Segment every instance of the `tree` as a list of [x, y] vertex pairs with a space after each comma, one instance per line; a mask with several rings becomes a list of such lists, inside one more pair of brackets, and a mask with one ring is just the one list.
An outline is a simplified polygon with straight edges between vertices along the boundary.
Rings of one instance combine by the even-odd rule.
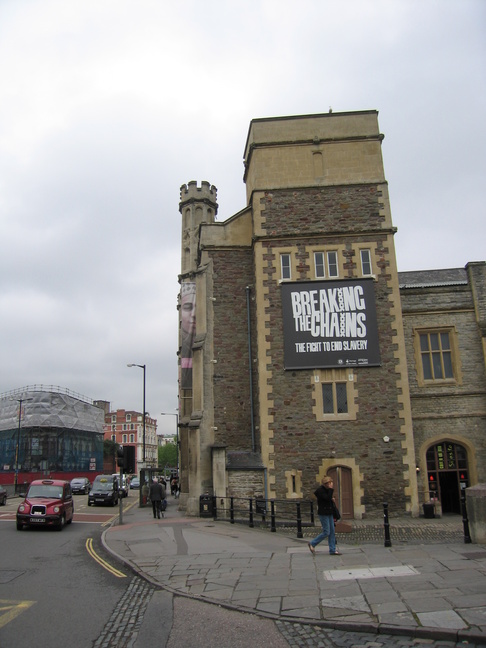
[[104, 439], [103, 446], [103, 456], [104, 464], [108, 464], [112, 463], [113, 468], [112, 469], [112, 473], [116, 472], [116, 453], [118, 445], [117, 443], [110, 439]]
[[176, 444], [172, 442], [169, 442], [164, 445], [158, 447], [158, 465], [161, 469], [167, 466], [175, 468], [177, 467], [177, 448]]

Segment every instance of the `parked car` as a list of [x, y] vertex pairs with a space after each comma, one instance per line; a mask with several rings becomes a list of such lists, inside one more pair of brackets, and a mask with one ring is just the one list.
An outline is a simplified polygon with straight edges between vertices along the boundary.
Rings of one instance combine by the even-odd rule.
[[140, 482], [139, 478], [135, 477], [131, 479], [130, 485], [130, 489], [140, 489]]
[[120, 495], [122, 497], [127, 497], [128, 495], [129, 490], [126, 477], [124, 474], [120, 482], [120, 475], [118, 474], [113, 474], [113, 477], [117, 478]]
[[72, 493], [75, 494], [81, 493], [82, 494], [89, 494], [91, 487], [91, 483], [88, 478], [84, 477], [79, 477], [71, 479], [71, 485]]
[[7, 499], [7, 491], [4, 486], [0, 485], [0, 505], [6, 505]]
[[117, 478], [112, 475], [98, 475], [95, 479], [91, 490], [88, 496], [88, 506], [102, 504], [109, 504], [113, 506], [117, 504], [120, 497]]
[[22, 530], [24, 526], [52, 526], [61, 531], [65, 524], [69, 524], [73, 521], [74, 507], [71, 488], [69, 481], [50, 479], [34, 480], [30, 485], [24, 500], [19, 505], [16, 516], [17, 530]]

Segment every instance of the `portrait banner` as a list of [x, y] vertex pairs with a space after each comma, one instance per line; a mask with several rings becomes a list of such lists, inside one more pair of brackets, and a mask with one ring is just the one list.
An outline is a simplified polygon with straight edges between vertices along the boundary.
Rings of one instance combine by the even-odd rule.
[[281, 287], [284, 342], [284, 369], [334, 368], [341, 367], [379, 366], [381, 362], [380, 357], [374, 287], [374, 280], [370, 279], [302, 282], [282, 282]]
[[181, 333], [181, 352], [180, 356], [181, 376], [180, 375], [181, 388], [186, 389], [192, 389], [192, 357], [193, 353], [192, 349], [195, 335], [196, 325], [196, 286], [195, 282], [184, 282], [181, 284], [180, 303]]

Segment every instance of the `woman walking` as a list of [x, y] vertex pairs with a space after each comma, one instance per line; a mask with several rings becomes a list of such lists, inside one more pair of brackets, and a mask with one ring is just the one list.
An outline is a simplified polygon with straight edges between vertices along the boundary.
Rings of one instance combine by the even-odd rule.
[[311, 553], [315, 554], [315, 546], [321, 542], [327, 537], [328, 541], [330, 555], [342, 555], [336, 548], [334, 513], [333, 480], [327, 476], [322, 479], [321, 484], [314, 493], [317, 499], [318, 507], [318, 514], [322, 528], [322, 532], [312, 540], [308, 544]]

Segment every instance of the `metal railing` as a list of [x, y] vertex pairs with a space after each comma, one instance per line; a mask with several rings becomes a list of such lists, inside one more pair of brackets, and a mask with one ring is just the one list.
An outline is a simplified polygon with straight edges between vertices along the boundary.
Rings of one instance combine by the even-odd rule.
[[295, 528], [297, 537], [303, 538], [303, 527], [313, 527], [315, 522], [314, 503], [306, 500], [283, 500], [256, 498], [201, 496], [201, 516], [210, 517], [222, 521], [228, 521], [232, 523], [246, 523], [251, 528], [256, 527], [268, 528], [272, 532], [276, 532], [278, 527]]

